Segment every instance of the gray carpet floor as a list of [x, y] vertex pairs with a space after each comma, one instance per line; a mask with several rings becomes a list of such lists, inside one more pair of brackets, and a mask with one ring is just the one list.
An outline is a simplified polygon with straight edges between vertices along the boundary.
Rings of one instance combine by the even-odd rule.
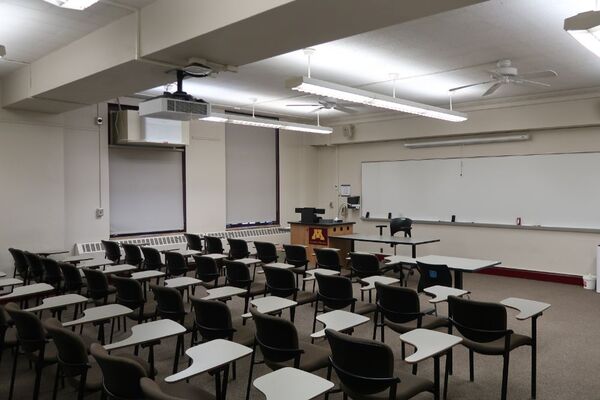
[[[538, 399], [553, 400], [578, 399], [600, 399], [600, 294], [574, 286], [478, 274], [465, 274], [464, 287], [471, 291], [471, 298], [486, 301], [499, 301], [507, 297], [519, 297], [551, 303], [552, 307], [538, 320]], [[455, 349], [454, 375], [450, 377], [448, 399], [500, 399], [502, 357], [475, 355], [475, 382], [470, 382], [468, 376], [468, 351], [460, 346]], [[530, 399], [530, 347], [522, 347], [511, 353], [508, 398], [513, 399]], [[175, 339], [168, 339], [156, 348], [156, 363], [159, 380], [169, 375], [172, 367]], [[15, 399], [31, 399], [34, 375], [24, 360], [18, 364]], [[244, 399], [248, 373], [249, 357], [237, 363], [237, 379], [229, 383], [228, 399]], [[297, 308], [295, 322], [301, 339], [308, 341], [312, 326], [313, 309], [309, 304]], [[12, 360], [11, 354], [5, 353], [0, 366], [0, 399], [7, 399]], [[401, 360], [399, 335], [388, 329], [386, 333], [386, 342], [394, 351], [396, 358], [395, 364], [398, 371], [410, 372], [410, 366]], [[40, 399], [51, 399], [55, 366], [44, 369]], [[509, 327], [518, 333], [530, 334], [530, 322], [515, 320], [516, 312], [509, 311]], [[206, 374], [192, 378], [190, 384], [199, 385], [214, 393], [214, 379]], [[433, 364], [430, 359], [419, 364], [419, 376], [433, 378]], [[356, 328], [354, 335], [371, 338], [373, 323]], [[228, 303], [234, 315], [240, 315], [243, 307], [243, 300], [236, 298]], [[75, 398], [74, 391], [68, 387], [59, 391], [59, 399]], [[254, 378], [268, 373], [269, 369], [262, 364], [255, 367]], [[83, 333], [95, 338], [96, 332], [92, 326], [86, 326]], [[251, 393], [252, 400], [265, 398], [254, 388]], [[414, 399], [432, 399], [432, 394], [421, 394]], [[180, 370], [187, 366], [187, 358], [183, 357], [180, 364]], [[118, 332], [114, 340], [129, 336], [124, 332]], [[446, 315], [447, 310], [444, 304], [439, 309], [440, 315]], [[415, 286], [417, 278], [412, 276], [408, 286]], [[326, 341], [318, 341], [319, 346], [327, 346]], [[186, 335], [186, 349], [189, 345], [189, 335]], [[354, 295], [360, 296], [357, 284]], [[203, 289], [198, 289], [197, 295], [202, 296]], [[97, 399], [99, 395], [94, 394], [87, 397]], [[73, 313], [65, 313], [67, 321]], [[318, 373], [325, 378], [325, 370]], [[341, 393], [330, 398], [341, 398]], [[289, 318], [289, 313], [285, 312], [283, 317]], [[140, 355], [147, 356], [146, 349]], [[426, 304], [427, 300], [424, 296], [422, 302]], [[129, 353], [134, 349], [123, 349]], [[287, 396], [282, 392], [281, 400]]]

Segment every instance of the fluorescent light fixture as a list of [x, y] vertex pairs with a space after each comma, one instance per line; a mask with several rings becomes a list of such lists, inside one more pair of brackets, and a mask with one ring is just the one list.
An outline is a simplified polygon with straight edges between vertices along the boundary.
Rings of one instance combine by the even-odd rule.
[[530, 139], [530, 134], [522, 134], [520, 135], [497, 136], [478, 138], [463, 138], [457, 139], [422, 141], [405, 143], [404, 146], [411, 149], [420, 148], [425, 148], [446, 146], [469, 145], [479, 144], [500, 143], [508, 142], [525, 141]]
[[455, 111], [397, 98], [381, 94], [324, 81], [306, 77], [299, 77], [291, 79], [286, 82], [287, 87], [293, 90], [316, 95], [335, 98], [340, 100], [362, 104], [380, 108], [403, 112], [438, 119], [454, 122], [459, 122], [467, 120], [467, 115], [463, 113]]
[[589, 11], [587, 12], [581, 13], [564, 20], [564, 29], [575, 39], [582, 45], [597, 56], [600, 57], [600, 11]]
[[211, 113], [209, 116], [199, 119], [204, 121], [232, 123], [232, 124], [252, 126], [262, 127], [285, 130], [324, 134], [329, 134], [333, 132], [332, 128], [315, 125], [304, 124], [256, 117], [233, 114]]
[[83, 10], [98, 2], [100, 0], [43, 0], [45, 1], [59, 7], [63, 8], [67, 8], [77, 10]]

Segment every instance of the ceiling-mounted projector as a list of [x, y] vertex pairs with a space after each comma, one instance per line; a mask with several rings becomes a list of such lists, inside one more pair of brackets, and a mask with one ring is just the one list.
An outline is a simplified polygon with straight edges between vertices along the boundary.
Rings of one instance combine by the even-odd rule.
[[139, 116], [146, 117], [184, 121], [206, 117], [210, 114], [210, 104], [201, 100], [192, 99], [186, 100], [176, 97], [169, 93], [166, 93], [161, 96], [145, 101], [139, 104]]
[[177, 70], [177, 91], [173, 93], [165, 92], [160, 96], [154, 98], [143, 102], [139, 104], [139, 116], [183, 121], [187, 121], [206, 117], [210, 115], [211, 109], [210, 104], [201, 99], [197, 99], [183, 91], [182, 85], [183, 79], [187, 73], [181, 70]]

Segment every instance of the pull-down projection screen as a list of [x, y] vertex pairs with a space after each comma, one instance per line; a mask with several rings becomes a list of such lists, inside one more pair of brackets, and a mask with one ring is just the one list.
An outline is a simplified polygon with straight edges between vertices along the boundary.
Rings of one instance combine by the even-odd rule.
[[170, 150], [127, 147], [111, 147], [109, 151], [110, 211], [110, 229], [111, 235], [173, 231], [180, 231], [184, 229], [183, 189], [183, 152]]
[[226, 124], [226, 161], [227, 195], [226, 222], [228, 226], [243, 224], [272, 223], [277, 220], [277, 129], [239, 125]]
[[449, 221], [452, 215], [456, 215], [457, 222], [515, 224], [516, 218], [521, 216], [523, 225], [534, 225], [575, 228], [600, 228], [600, 153], [579, 153], [571, 154], [483, 157], [475, 158], [366, 162], [362, 163], [362, 213], [364, 217], [368, 210], [371, 218], [386, 218], [389, 211], [394, 216], [406, 216], [416, 220]]

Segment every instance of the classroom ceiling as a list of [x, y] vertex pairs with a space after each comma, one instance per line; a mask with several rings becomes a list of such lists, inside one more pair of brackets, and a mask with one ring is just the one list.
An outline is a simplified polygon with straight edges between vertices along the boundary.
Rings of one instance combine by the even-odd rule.
[[[319, 45], [313, 46], [317, 51], [312, 58], [312, 77], [387, 94], [392, 94], [391, 72], [398, 74], [396, 89], [397, 97], [448, 107], [448, 89], [490, 79], [487, 70], [494, 68], [499, 59], [511, 59], [520, 72], [550, 69], [557, 71], [560, 77], [545, 80], [552, 87], [504, 86], [488, 98], [494, 99], [600, 86], [600, 59], [581, 46], [563, 30], [563, 19], [594, 8], [596, 0], [493, 0], [486, 2]], [[250, 109], [253, 98], [257, 99], [256, 110], [260, 113], [283, 115], [312, 119], [317, 118], [311, 107], [286, 107], [286, 104], [313, 103], [318, 99], [314, 96], [302, 95], [284, 88], [286, 79], [295, 76], [306, 75], [307, 67], [306, 56], [301, 50], [241, 66], [238, 73], [222, 73], [210, 78], [185, 80], [184, 90], [213, 103], [232, 109]], [[457, 92], [454, 96], [455, 103], [478, 101], [488, 86], [480, 86]], [[345, 115], [339, 111], [321, 111], [323, 118], [335, 118]], [[353, 106], [359, 114], [373, 112], [378, 110], [365, 106]], [[144, 91], [145, 95], [158, 95], [165, 87]]]
[[[22, 62], [22, 63], [0, 60], [0, 77], [21, 67], [25, 63], [29, 63], [36, 60], [45, 55], [132, 12], [131, 10], [111, 4], [99, 2], [82, 11], [71, 10], [57, 7], [42, 0], [0, 0], [0, 44], [6, 46], [7, 52], [6, 58]], [[119, 0], [114, 2], [128, 7], [141, 8], [156, 0]]]

